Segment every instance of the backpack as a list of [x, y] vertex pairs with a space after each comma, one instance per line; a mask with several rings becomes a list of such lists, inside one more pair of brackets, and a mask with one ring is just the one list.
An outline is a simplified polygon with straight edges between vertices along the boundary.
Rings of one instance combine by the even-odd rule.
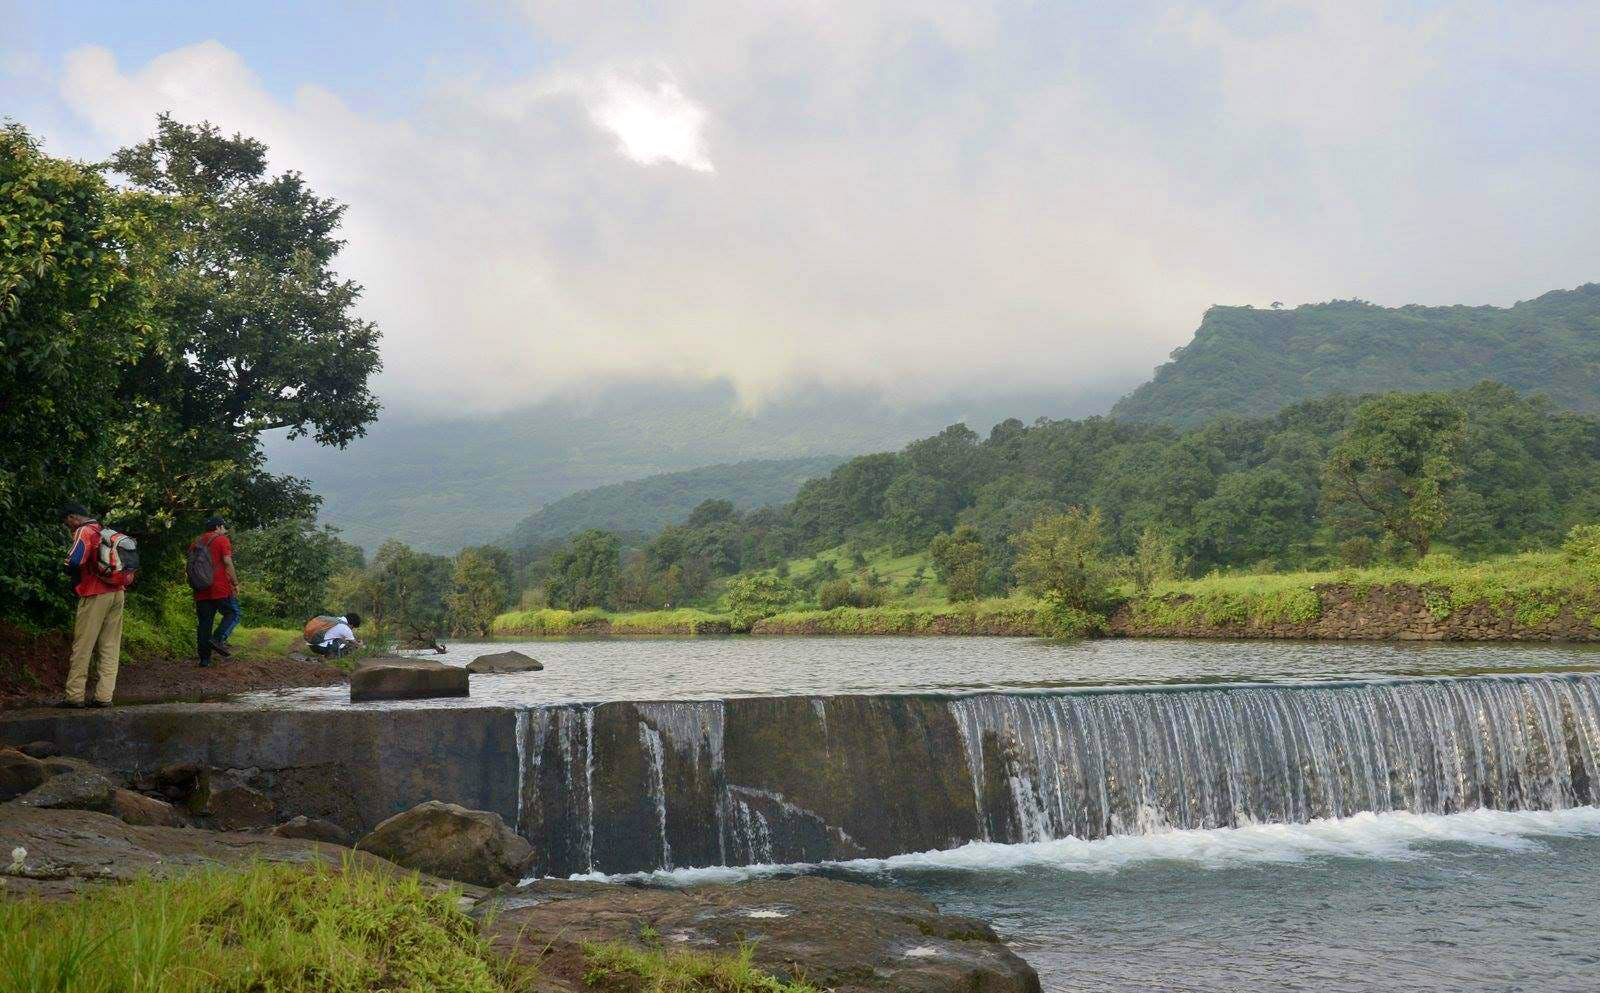
[[137, 577], [140, 566], [137, 543], [131, 536], [102, 525], [99, 529], [99, 541], [96, 555], [92, 563], [93, 572], [107, 584], [124, 588], [132, 584]]
[[319, 615], [307, 621], [303, 629], [303, 637], [307, 644], [319, 644], [326, 632], [340, 622], [340, 618], [328, 615]]
[[216, 535], [208, 534], [197, 540], [191, 547], [188, 554], [186, 569], [187, 580], [191, 588], [197, 592], [205, 591], [213, 585], [215, 578], [215, 568], [210, 552], [210, 545]]

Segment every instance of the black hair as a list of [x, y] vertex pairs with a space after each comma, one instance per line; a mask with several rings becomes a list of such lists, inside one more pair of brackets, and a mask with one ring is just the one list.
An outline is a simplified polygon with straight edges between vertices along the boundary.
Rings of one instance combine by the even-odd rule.
[[360, 614], [351, 612], [345, 615], [346, 623], [353, 629], [360, 626], [362, 620]]
[[205, 519], [204, 524], [205, 528], [209, 531], [225, 525], [225, 519], [220, 515], [213, 514]]
[[76, 503], [67, 503], [62, 506], [61, 511], [61, 517], [78, 516], [87, 518], [92, 516], [83, 504]]

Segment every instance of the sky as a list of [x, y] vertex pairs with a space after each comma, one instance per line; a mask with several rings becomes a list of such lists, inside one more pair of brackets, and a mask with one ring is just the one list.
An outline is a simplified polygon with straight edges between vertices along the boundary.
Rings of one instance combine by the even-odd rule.
[[116, 0], [0, 0], [0, 113], [29, 126], [54, 153], [94, 159], [149, 135], [158, 111], [259, 137], [271, 146], [273, 168], [301, 170], [314, 190], [348, 203], [340, 270], [366, 287], [360, 310], [383, 328], [385, 370], [378, 385], [388, 409], [418, 415], [487, 413], [625, 384], [727, 384], [752, 408], [814, 389], [855, 390], [907, 405], [988, 390], [1062, 390], [1140, 379], [1190, 336], [1207, 306], [1361, 298], [1384, 304], [1503, 304], [1600, 278], [1599, 4], [1588, 2], [1051, 2], [960, 0], [695, 0], [663, 5], [624, 0], [229, 4]]

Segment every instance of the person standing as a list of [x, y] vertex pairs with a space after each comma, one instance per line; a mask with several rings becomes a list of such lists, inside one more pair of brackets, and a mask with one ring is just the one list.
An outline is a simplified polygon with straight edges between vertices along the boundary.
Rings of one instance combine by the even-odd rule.
[[224, 517], [213, 515], [205, 520], [206, 531], [190, 544], [187, 572], [197, 609], [197, 645], [200, 667], [210, 667], [213, 652], [226, 657], [232, 654], [226, 641], [240, 622], [240, 609], [237, 597], [238, 586], [231, 546]]
[[[63, 508], [63, 522], [73, 533], [72, 544], [66, 563], [78, 599], [68, 673], [63, 704], [68, 707], [107, 706], [112, 704], [118, 671], [126, 590], [95, 568], [100, 555], [101, 525], [82, 505], [72, 504]], [[96, 686], [94, 700], [86, 701], [87, 680], [92, 656], [95, 660]]]

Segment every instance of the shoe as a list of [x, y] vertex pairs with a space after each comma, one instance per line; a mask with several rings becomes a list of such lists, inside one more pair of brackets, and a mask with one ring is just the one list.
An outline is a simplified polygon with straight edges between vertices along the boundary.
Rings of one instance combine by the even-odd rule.
[[56, 706], [61, 708], [76, 709], [83, 709], [87, 704], [83, 701], [76, 701], [68, 699], [62, 699]]
[[213, 663], [209, 658], [203, 658], [198, 661], [198, 667], [203, 668], [211, 667]]
[[94, 708], [104, 708], [112, 706], [111, 702], [97, 700], [87, 701], [86, 706]]
[[211, 648], [224, 657], [231, 657], [232, 654], [231, 649], [225, 642], [214, 638], [211, 643]]

